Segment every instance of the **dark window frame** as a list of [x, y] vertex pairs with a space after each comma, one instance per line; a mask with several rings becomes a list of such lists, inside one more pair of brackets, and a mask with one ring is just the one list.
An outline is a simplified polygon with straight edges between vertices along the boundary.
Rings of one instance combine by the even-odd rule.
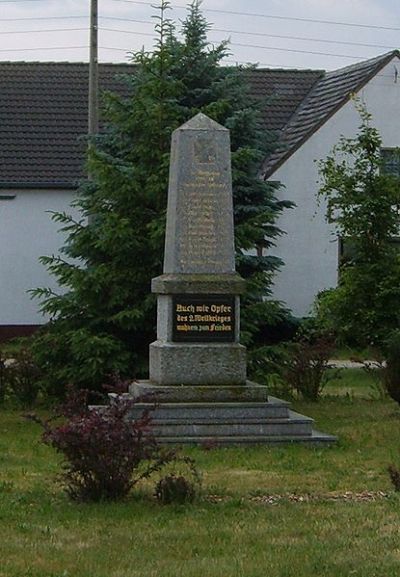
[[381, 169], [383, 174], [386, 174], [395, 176], [400, 177], [400, 148], [396, 147], [381, 147], [380, 151], [382, 160], [382, 165]]

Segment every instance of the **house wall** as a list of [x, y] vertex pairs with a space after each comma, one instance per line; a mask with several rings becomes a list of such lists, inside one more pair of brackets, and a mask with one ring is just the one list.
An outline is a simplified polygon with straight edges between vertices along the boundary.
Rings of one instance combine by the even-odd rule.
[[[336, 286], [338, 265], [338, 242], [334, 229], [325, 222], [325, 203], [317, 203], [318, 173], [315, 159], [324, 159], [341, 136], [352, 137], [356, 135], [360, 120], [353, 101], [349, 101], [335, 114], [296, 151], [272, 176], [270, 180], [278, 180], [286, 186], [279, 192], [279, 196], [294, 201], [297, 206], [291, 210], [286, 210], [279, 220], [278, 226], [287, 233], [278, 240], [273, 253], [283, 259], [285, 265], [277, 275], [274, 287], [274, 297], [284, 302], [291, 308], [294, 315], [303, 317], [311, 313], [316, 294], [324, 289]], [[396, 57], [379, 72], [358, 94], [373, 117], [372, 123], [380, 132], [384, 147], [400, 146], [400, 60]], [[399, 73], [399, 78], [396, 77], [396, 67]]]
[[[27, 292], [29, 289], [45, 286], [56, 288], [56, 284], [39, 261], [39, 256], [56, 254], [63, 243], [64, 236], [58, 232], [61, 224], [53, 222], [48, 211], [66, 211], [77, 216], [76, 212], [69, 208], [73, 195], [73, 191], [67, 190], [7, 190], [1, 189], [0, 195], [0, 337], [11, 335], [28, 333], [31, 326], [45, 323], [44, 317], [39, 313], [38, 300], [32, 300]], [[15, 198], [7, 200], [3, 196], [14, 194]]]

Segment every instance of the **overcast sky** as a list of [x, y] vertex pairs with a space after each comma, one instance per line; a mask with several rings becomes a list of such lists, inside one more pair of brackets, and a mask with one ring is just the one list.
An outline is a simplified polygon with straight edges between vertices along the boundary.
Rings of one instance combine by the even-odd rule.
[[[209, 36], [210, 42], [230, 38], [231, 55], [227, 62], [256, 63], [265, 67], [279, 67], [337, 69], [400, 47], [400, 0], [204, 0], [202, 6], [204, 14], [212, 26]], [[0, 0], [1, 60], [88, 61], [88, 28], [90, 0]], [[129, 51], [138, 50], [143, 46], [150, 50], [152, 45], [154, 20], [150, 17], [158, 12], [151, 5], [159, 2], [123, 0], [99, 0], [99, 60], [103, 62], [129, 62]], [[186, 1], [174, 0], [168, 15], [178, 23], [185, 16]]]

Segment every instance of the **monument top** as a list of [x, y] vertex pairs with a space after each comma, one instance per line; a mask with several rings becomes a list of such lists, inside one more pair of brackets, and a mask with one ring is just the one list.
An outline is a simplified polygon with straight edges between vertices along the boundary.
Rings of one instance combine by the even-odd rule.
[[182, 125], [175, 130], [179, 131], [184, 130], [195, 130], [220, 131], [229, 132], [228, 129], [223, 126], [202, 113], [199, 113]]
[[229, 131], [200, 112], [174, 132], [172, 138], [170, 178], [169, 183], [164, 267], [164, 274], [231, 274], [235, 272], [235, 262], [232, 191], [230, 157], [230, 144]]

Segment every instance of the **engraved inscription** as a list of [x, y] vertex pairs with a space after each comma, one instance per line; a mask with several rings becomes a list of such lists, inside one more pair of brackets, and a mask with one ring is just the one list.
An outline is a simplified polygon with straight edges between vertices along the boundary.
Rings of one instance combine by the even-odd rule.
[[166, 238], [166, 247], [164, 261], [164, 273], [201, 274], [221, 274], [235, 272], [232, 196], [229, 148], [229, 132], [208, 119], [201, 116], [194, 121], [192, 126], [188, 123], [174, 133], [168, 199]]
[[181, 184], [184, 200], [185, 219], [186, 223], [185, 234], [181, 236], [180, 257], [181, 265], [206, 265], [219, 266], [223, 257], [218, 249], [223, 246], [227, 233], [220, 221], [221, 194], [224, 194], [227, 190], [226, 184], [222, 181], [221, 173], [212, 167], [198, 167], [190, 176], [189, 180]]
[[233, 342], [235, 338], [235, 298], [231, 295], [175, 295], [173, 299], [173, 341], [180, 342], [211, 342], [215, 341], [220, 342]]

